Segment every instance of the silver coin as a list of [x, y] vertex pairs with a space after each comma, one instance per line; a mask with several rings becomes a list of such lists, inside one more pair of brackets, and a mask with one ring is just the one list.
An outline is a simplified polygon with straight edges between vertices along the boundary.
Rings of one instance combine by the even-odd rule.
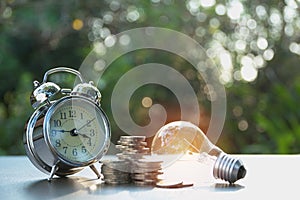
[[138, 186], [155, 186], [156, 184], [156, 182], [151, 182], [137, 181], [133, 181], [134, 184]]
[[148, 154], [149, 152], [149, 148], [144, 148], [134, 149], [126, 148], [128, 149], [124, 149], [123, 148], [122, 153], [128, 153], [143, 154]]
[[140, 160], [136, 163], [141, 164], [145, 164], [150, 165], [148, 164], [153, 165], [151, 164], [155, 165], [158, 165], [163, 163], [163, 161], [159, 161], [147, 159], [142, 159]]
[[143, 173], [141, 174], [148, 173], [154, 173], [160, 170], [147, 169], [137, 168], [131, 170], [133, 174], [134, 173]]
[[116, 185], [123, 184], [127, 184], [130, 182], [128, 181], [108, 181], [108, 180], [104, 182], [107, 184]]
[[143, 146], [147, 146], [147, 142], [141, 142], [127, 141], [120, 141], [116, 142], [120, 145], [121, 145], [129, 147], [136, 147]]
[[153, 180], [157, 181], [158, 179], [158, 177], [156, 176], [147, 176], [140, 174], [136, 175], [130, 177], [134, 180], [142, 180], [140, 181], [145, 180]]
[[109, 168], [103, 167], [102, 166], [101, 171], [105, 173], [105, 172], [107, 173], [111, 172], [122, 173], [131, 171], [131, 168], [129, 167], [123, 167], [119, 166], [118, 168], [117, 166], [114, 168]]
[[126, 161], [122, 160], [111, 161], [105, 160], [107, 161], [101, 161], [101, 163], [105, 166], [109, 166], [107, 167], [113, 166], [111, 167], [120, 166], [126, 166], [130, 165], [130, 163]]
[[137, 162], [133, 164], [133, 168], [148, 169], [158, 170], [161, 169], [161, 165], [151, 165], [141, 164], [137, 163], [138, 161]]
[[142, 140], [143, 141], [147, 138], [144, 136], [122, 136], [121, 135], [120, 140], [132, 140], [139, 141]]
[[134, 160], [143, 158], [143, 154], [126, 154], [120, 153], [115, 155], [117, 156], [117, 157], [121, 159]]

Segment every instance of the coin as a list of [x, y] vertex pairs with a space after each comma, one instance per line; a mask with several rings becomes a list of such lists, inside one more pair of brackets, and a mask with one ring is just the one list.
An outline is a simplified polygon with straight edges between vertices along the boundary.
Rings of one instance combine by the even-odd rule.
[[161, 166], [162, 161], [145, 159], [144, 156], [150, 157], [150, 150], [147, 146], [146, 137], [144, 136], [121, 136], [116, 147], [120, 152], [116, 154], [117, 160], [106, 161], [102, 161], [102, 168], [101, 168], [104, 178], [105, 183], [110, 184], [120, 184], [132, 182], [136, 185], [143, 186], [155, 186], [157, 182], [162, 180], [158, 178], [163, 172]]
[[194, 185], [193, 183], [185, 183], [182, 181], [169, 181], [163, 180], [165, 181], [161, 181], [157, 183], [156, 182], [156, 187], [161, 188], [179, 188], [190, 187]]
[[156, 187], [163, 188], [176, 188], [180, 187], [183, 183], [183, 181], [163, 181], [156, 183]]

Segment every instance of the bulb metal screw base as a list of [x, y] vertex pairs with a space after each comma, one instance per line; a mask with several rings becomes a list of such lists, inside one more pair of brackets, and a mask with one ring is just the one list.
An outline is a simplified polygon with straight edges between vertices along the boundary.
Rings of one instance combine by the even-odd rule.
[[215, 178], [220, 179], [227, 181], [232, 184], [233, 183], [240, 179], [244, 178], [246, 174], [246, 170], [241, 160], [234, 158], [227, 154], [223, 153], [221, 153], [218, 157], [214, 165], [213, 170], [213, 174]]

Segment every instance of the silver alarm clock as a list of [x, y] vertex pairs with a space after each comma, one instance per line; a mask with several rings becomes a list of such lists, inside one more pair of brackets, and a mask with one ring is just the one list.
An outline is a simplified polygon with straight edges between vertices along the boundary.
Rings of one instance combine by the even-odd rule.
[[[101, 95], [98, 89], [94, 86], [92, 82], [87, 83], [83, 79], [79, 71], [70, 68], [62, 67], [58, 67], [45, 72], [42, 84], [34, 80], [34, 90], [30, 98], [32, 106], [35, 110], [26, 124], [23, 142], [25, 147], [26, 153], [32, 163], [41, 171], [49, 175], [48, 181], [52, 179], [54, 175], [65, 176], [77, 173], [85, 167], [89, 166], [100, 179], [100, 174], [93, 164], [99, 161], [106, 152], [109, 146], [110, 138], [110, 127], [108, 119], [100, 106]], [[49, 75], [60, 72], [75, 74], [79, 79], [80, 83], [75, 86], [72, 90], [60, 88], [56, 83], [48, 82]]]

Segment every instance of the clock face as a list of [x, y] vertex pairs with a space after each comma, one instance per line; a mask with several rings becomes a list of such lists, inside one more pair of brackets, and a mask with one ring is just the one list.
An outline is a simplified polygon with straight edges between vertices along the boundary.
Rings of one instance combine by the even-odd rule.
[[64, 160], [73, 164], [85, 164], [99, 156], [104, 150], [109, 139], [109, 127], [107, 119], [103, 111], [94, 104], [84, 98], [76, 97], [69, 97], [55, 104], [51, 107], [46, 115], [45, 123], [45, 132], [51, 147], [54, 151], [57, 154]]

